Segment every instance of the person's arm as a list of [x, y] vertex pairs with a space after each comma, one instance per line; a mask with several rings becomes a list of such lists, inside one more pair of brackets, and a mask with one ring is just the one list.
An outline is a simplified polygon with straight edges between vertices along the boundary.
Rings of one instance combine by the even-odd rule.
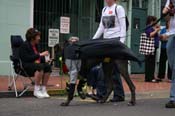
[[[102, 18], [101, 16], [101, 20], [97, 31], [93, 38], [93, 39], [97, 39], [101, 37], [101, 36], [104, 32], [104, 27], [102, 22]], [[103, 15], [104, 8], [102, 11], [102, 17]]]
[[169, 7], [170, 3], [170, 0], [167, 0], [166, 4], [163, 10], [163, 14], [169, 13], [167, 12], [171, 9]]
[[117, 9], [117, 13], [120, 27], [121, 32], [120, 30], [120, 40], [123, 44], [125, 42], [126, 38], [126, 18], [125, 20], [126, 16], [125, 11], [123, 7], [122, 6], [118, 6]]
[[119, 21], [120, 25], [123, 25], [121, 27], [120, 40], [123, 44], [124, 43], [126, 39], [126, 19], [125, 18], [121, 18]]
[[153, 37], [160, 31], [160, 28], [156, 28], [153, 32], [151, 32], [149, 36], [152, 38]]

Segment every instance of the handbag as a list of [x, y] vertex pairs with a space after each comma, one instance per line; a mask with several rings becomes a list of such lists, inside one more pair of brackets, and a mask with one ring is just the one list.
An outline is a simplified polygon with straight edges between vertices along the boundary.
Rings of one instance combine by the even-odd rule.
[[140, 42], [139, 53], [143, 55], [154, 55], [155, 51], [155, 43], [154, 39], [153, 39], [149, 37], [148, 38], [146, 33], [142, 33], [140, 37]]

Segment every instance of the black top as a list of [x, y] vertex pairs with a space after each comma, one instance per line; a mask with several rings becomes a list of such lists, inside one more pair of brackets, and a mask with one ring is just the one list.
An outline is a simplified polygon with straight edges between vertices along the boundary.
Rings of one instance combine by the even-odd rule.
[[78, 54], [79, 46], [76, 44], [71, 44], [67, 43], [66, 45], [65, 43], [64, 50], [64, 58], [66, 59], [70, 59], [75, 60], [79, 59], [79, 52]]
[[[39, 57], [40, 59], [40, 55], [35, 53], [30, 42], [26, 41], [23, 43], [23, 46], [22, 44], [19, 50], [19, 54], [20, 58], [21, 59], [23, 63], [34, 63]], [[38, 51], [38, 47], [36, 45], [36, 47]], [[41, 62], [43, 59], [44, 58], [41, 58]]]

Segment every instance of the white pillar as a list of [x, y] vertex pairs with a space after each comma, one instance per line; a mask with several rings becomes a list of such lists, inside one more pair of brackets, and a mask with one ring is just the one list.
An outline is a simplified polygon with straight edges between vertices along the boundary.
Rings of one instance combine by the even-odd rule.
[[[129, 29], [127, 35], [128, 35], [127, 40], [127, 45], [130, 49], [131, 45], [131, 35], [132, 21], [132, 0], [129, 0], [128, 3], [128, 14], [127, 14], [130, 24]], [[128, 65], [128, 70], [130, 74], [131, 72], [131, 65]]]
[[33, 27], [34, 25], [34, 20], [33, 22], [34, 18], [34, 0], [30, 0], [30, 27]]
[[[128, 2], [123, 2], [121, 3], [125, 8], [127, 14], [126, 14], [128, 18], [130, 24], [129, 27], [127, 34], [126, 40], [126, 44], [130, 49], [131, 45], [131, 35], [132, 21], [132, 0], [128, 0]], [[131, 65], [128, 65], [128, 70], [130, 74], [131, 72]]]

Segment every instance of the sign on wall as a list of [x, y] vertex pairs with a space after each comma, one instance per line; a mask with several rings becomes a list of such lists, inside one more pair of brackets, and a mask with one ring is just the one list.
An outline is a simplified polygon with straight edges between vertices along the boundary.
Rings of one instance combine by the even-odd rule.
[[60, 20], [60, 33], [65, 34], [69, 34], [70, 32], [70, 17], [61, 17]]
[[48, 45], [49, 47], [53, 47], [57, 44], [59, 43], [59, 29], [49, 29], [49, 35], [48, 39], [49, 37], [48, 41]]

